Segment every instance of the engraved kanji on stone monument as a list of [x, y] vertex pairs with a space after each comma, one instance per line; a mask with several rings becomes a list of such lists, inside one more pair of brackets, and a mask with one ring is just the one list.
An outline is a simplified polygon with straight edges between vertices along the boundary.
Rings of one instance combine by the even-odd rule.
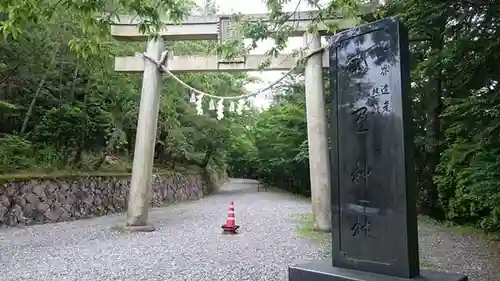
[[332, 226], [332, 259], [289, 266], [289, 281], [390, 281], [413, 280], [442, 281], [468, 281], [465, 275], [419, 269], [416, 198], [412, 153], [413, 142], [411, 132], [411, 105], [409, 97], [409, 69], [407, 32], [401, 23], [390, 17], [337, 34], [330, 38], [330, 67], [332, 98], [331, 141], [330, 162], [331, 166]]
[[336, 85], [334, 92], [334, 109], [337, 113], [333, 138], [336, 143], [336, 149], [332, 158], [332, 175], [338, 175], [332, 182], [333, 266], [407, 278], [418, 276], [419, 272], [418, 248], [415, 205], [407, 204], [415, 199], [413, 182], [405, 180], [412, 177], [413, 170], [409, 160], [409, 146], [405, 142], [409, 134], [403, 124], [409, 116], [404, 115], [403, 107], [407, 104], [407, 63], [408, 51], [406, 33], [398, 22], [391, 19], [387, 19], [342, 33], [331, 38], [331, 51], [332, 85]]

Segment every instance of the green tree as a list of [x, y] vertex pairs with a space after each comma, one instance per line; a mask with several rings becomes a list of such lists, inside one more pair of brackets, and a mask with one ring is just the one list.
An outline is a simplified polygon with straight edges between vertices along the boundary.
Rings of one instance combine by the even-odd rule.
[[[108, 34], [83, 30], [78, 17], [71, 14], [54, 13], [49, 17], [37, 14], [37, 22], [18, 22], [16, 26], [21, 32], [0, 42], [0, 95], [2, 102], [0, 113], [1, 172], [46, 171], [65, 169], [130, 171], [135, 138], [139, 98], [141, 86], [141, 75], [116, 73], [113, 68], [115, 56], [128, 55], [143, 48], [144, 43], [114, 41]], [[205, 108], [205, 114], [199, 117], [189, 99], [190, 93], [174, 80], [166, 77], [162, 90], [155, 158], [155, 167], [168, 169], [195, 166], [213, 172], [224, 173], [226, 163], [226, 151], [223, 146], [231, 136], [227, 124], [236, 124], [239, 116], [230, 114], [220, 121], [215, 120], [213, 113]], [[182, 80], [201, 90], [223, 96], [240, 94], [247, 78], [244, 74], [212, 73], [187, 73], [179, 76]], [[175, 42], [169, 46], [178, 54], [213, 54], [213, 42], [196, 42]], [[84, 57], [80, 51], [70, 47], [69, 43], [77, 37], [93, 37], [100, 42], [94, 52], [87, 52]], [[40, 11], [64, 6], [52, 6], [51, 2], [41, 2]], [[11, 4], [1, 2], [9, 9], [21, 12]], [[16, 7], [30, 4], [26, 2], [16, 3]], [[23, 15], [23, 21], [29, 16]], [[134, 5], [142, 4], [136, 1]]]

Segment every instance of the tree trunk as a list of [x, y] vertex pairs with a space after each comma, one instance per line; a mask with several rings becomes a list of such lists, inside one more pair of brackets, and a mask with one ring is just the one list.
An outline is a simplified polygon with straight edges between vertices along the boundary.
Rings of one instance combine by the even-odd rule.
[[70, 100], [73, 101], [74, 101], [75, 97], [75, 92], [76, 80], [78, 76], [79, 72], [79, 68], [78, 63], [76, 67], [74, 70], [73, 75], [73, 79], [71, 87], [70, 96]]
[[209, 148], [205, 155], [205, 156], [202, 162], [202, 167], [205, 168], [207, 167], [209, 162], [211, 159], [213, 153], [213, 149], [211, 148]]
[[[443, 135], [440, 117], [443, 107], [442, 101], [443, 95], [443, 79], [440, 69], [438, 74], [432, 74], [436, 76], [430, 81], [429, 94], [426, 98], [427, 111], [426, 114], [427, 118], [426, 131], [426, 158], [424, 171], [426, 180], [426, 184], [421, 191], [421, 206], [419, 206], [419, 211], [424, 214], [438, 218], [442, 218], [443, 213], [439, 203], [439, 195], [437, 187], [433, 179], [436, 169], [440, 162], [440, 157], [442, 150], [442, 143]], [[431, 44], [432, 52], [440, 52], [444, 43], [439, 31]]]
[[87, 118], [88, 120], [87, 107], [88, 97], [90, 90], [89, 92], [90, 87], [86, 87], [86, 91], [84, 95], [84, 99], [83, 103], [84, 107], [83, 113], [84, 111], [84, 119], [82, 122], [83, 127], [80, 136], [80, 140], [75, 156], [73, 164], [79, 167], [81, 166], [83, 152], [85, 147], [85, 142], [87, 134], [88, 125]]
[[[28, 123], [33, 113], [34, 108], [36, 104], [37, 99], [41, 93], [42, 90], [46, 82], [49, 73], [47, 68], [47, 70], [44, 74], [39, 84], [34, 96], [31, 101], [24, 119], [22, 125], [18, 135], [22, 136], [24, 135], [27, 128]], [[59, 46], [57, 46], [53, 54], [48, 68], [50, 68], [54, 63], [56, 59], [57, 55], [59, 51]]]
[[[108, 156], [112, 150], [115, 146], [117, 142], [118, 139], [119, 138], [114, 135], [113, 135], [108, 143], [105, 150], [98, 161], [93, 165], [93, 169], [96, 170], [100, 168], [104, 162], [106, 158], [107, 154]], [[116, 133], [115, 131], [114, 134]]]

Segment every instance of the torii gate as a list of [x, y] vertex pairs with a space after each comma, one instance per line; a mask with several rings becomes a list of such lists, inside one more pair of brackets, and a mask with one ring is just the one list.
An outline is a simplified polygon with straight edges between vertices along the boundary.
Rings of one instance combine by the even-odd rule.
[[[154, 226], [147, 223], [148, 215], [148, 204], [150, 193], [160, 94], [161, 72], [155, 63], [140, 56], [115, 57], [115, 72], [143, 72], [142, 88], [134, 154], [132, 174], [128, 205], [126, 228], [131, 231], [154, 231]], [[330, 196], [330, 171], [324, 95], [323, 69], [329, 66], [328, 52], [318, 52], [308, 58], [305, 64], [305, 86], [311, 190], [315, 229], [322, 231], [329, 231], [331, 227]], [[164, 48], [164, 40], [229, 40], [231, 19], [227, 16], [188, 16], [181, 25], [167, 22], [165, 29], [160, 32], [160, 39], [148, 41], [146, 54], [153, 59], [162, 62], [172, 72], [241, 71], [258, 71], [260, 66], [268, 57], [264, 55], [249, 55], [244, 58], [228, 61], [215, 56], [177, 56], [161, 58]], [[307, 33], [307, 28], [317, 12], [295, 12], [286, 24], [295, 27], [294, 36], [303, 36], [311, 51], [321, 48], [321, 36], [328, 30], [324, 24], [317, 27], [318, 34]], [[111, 26], [111, 35], [119, 40], [148, 40], [148, 36], [140, 32], [137, 26], [138, 22], [128, 16], [120, 16], [120, 22]], [[288, 70], [296, 65], [297, 59], [290, 53], [271, 58], [271, 64], [263, 70]], [[354, 19], [330, 19], [342, 29], [354, 27], [357, 23]], [[243, 15], [243, 19], [269, 21], [267, 14]], [[369, 9], [378, 4], [378, 0], [370, 0]]]

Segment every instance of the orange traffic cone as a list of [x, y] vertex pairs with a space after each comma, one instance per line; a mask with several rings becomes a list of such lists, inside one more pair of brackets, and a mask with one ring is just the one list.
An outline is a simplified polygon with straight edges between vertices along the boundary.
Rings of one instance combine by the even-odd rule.
[[226, 222], [223, 226], [222, 224], [222, 228], [224, 231], [224, 233], [232, 233], [236, 234], [239, 227], [240, 226], [235, 224], [234, 206], [234, 202], [232, 201], [230, 201], [229, 205], [227, 221]]

